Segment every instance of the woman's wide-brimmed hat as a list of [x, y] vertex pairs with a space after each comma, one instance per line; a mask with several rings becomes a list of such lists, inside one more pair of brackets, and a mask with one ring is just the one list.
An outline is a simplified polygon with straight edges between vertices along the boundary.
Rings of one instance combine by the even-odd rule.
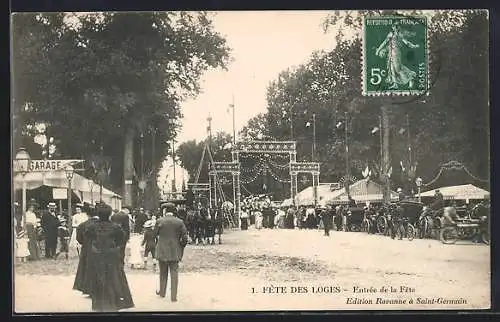
[[149, 228], [153, 227], [154, 224], [153, 221], [149, 220], [145, 222], [143, 226], [145, 228]]
[[49, 202], [47, 206], [49, 208], [57, 208], [57, 206], [55, 202]]
[[35, 198], [30, 198], [30, 199], [27, 204], [29, 205], [27, 206], [32, 206], [37, 207], [39, 205]]

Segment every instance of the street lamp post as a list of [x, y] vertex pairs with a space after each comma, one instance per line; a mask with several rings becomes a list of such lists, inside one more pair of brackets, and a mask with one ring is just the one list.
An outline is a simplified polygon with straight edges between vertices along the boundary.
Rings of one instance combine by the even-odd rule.
[[67, 189], [68, 209], [67, 211], [68, 215], [68, 220], [71, 218], [72, 214], [71, 212], [72, 208], [72, 179], [74, 174], [74, 170], [73, 166], [69, 165], [65, 168], [66, 179], [67, 177], [68, 181], [68, 191]]
[[27, 191], [26, 184], [25, 176], [29, 171], [29, 167], [31, 158], [28, 152], [24, 148], [20, 148], [15, 157], [15, 163], [14, 170], [22, 175], [22, 228], [25, 224], [26, 208], [26, 189]]
[[416, 182], [418, 193], [418, 199], [420, 203], [421, 201], [421, 193], [422, 179], [419, 177], [418, 177], [415, 182]]

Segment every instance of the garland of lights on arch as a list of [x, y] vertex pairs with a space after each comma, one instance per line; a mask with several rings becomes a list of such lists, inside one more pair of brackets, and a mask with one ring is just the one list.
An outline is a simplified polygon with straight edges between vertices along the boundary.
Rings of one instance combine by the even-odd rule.
[[[289, 162], [281, 164], [274, 160], [285, 159], [289, 158], [278, 155], [263, 154], [265, 155], [241, 156], [240, 159], [240, 163], [244, 163], [245, 159], [254, 161], [256, 164], [250, 168], [242, 166], [239, 174], [241, 175], [240, 182], [243, 184], [248, 184], [254, 182], [261, 174], [268, 173], [275, 181], [283, 183], [290, 183], [289, 174]], [[226, 176], [220, 175], [218, 178], [219, 183], [223, 185], [231, 185], [232, 182], [228, 175]], [[287, 171], [282, 176], [276, 173]]]

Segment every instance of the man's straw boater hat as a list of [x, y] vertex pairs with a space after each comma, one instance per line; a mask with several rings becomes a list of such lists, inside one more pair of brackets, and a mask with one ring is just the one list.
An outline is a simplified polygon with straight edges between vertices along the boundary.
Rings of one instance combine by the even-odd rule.
[[49, 202], [47, 207], [50, 209], [50, 208], [54, 209], [52, 208], [57, 208], [57, 206], [55, 202]]
[[148, 228], [153, 227], [153, 221], [151, 220], [149, 220], [145, 222], [143, 226], [144, 228]]

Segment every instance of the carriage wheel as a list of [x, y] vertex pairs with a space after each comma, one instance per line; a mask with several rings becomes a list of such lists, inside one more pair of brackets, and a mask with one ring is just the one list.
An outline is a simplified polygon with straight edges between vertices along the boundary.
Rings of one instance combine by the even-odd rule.
[[445, 227], [440, 230], [440, 239], [442, 243], [447, 244], [455, 244], [458, 239], [458, 229], [455, 227]]
[[386, 235], [387, 231], [388, 223], [387, 225], [387, 220], [385, 217], [381, 216], [382, 217], [377, 218], [377, 223], [376, 221], [377, 229], [378, 233], [384, 235]]
[[416, 234], [416, 230], [414, 226], [412, 224], [408, 224], [406, 231], [406, 235], [409, 241], [412, 241], [414, 238]]

